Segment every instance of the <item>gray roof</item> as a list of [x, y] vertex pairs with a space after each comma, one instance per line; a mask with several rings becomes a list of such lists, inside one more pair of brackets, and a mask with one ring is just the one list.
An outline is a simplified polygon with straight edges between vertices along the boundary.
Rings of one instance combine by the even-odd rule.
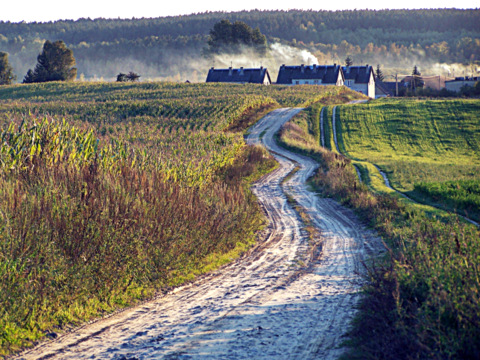
[[252, 83], [263, 84], [266, 76], [269, 84], [271, 83], [271, 79], [267, 69], [262, 67], [258, 68], [250, 68], [244, 69], [243, 67], [238, 69], [229, 68], [227, 69], [216, 69], [212, 67], [209, 71], [207, 77], [206, 82], [214, 82], [237, 83]]
[[[375, 82], [375, 87], [385, 93], [391, 96], [395, 96], [395, 95], [397, 91], [397, 83], [394, 81], [379, 81], [377, 80], [376, 84]], [[400, 88], [400, 83], [399, 86]]]
[[277, 84], [292, 84], [292, 80], [296, 79], [315, 80], [322, 80], [322, 84], [336, 84], [338, 77], [340, 71], [341, 73], [341, 66], [334, 64], [335, 65], [326, 66], [312, 65], [288, 66], [282, 65], [280, 68], [277, 80]]
[[444, 82], [451, 82], [468, 81], [480, 81], [480, 77], [470, 77], [466, 76], [468, 77], [457, 77], [453, 80], [447, 80]]
[[370, 78], [370, 74], [374, 72], [372, 66], [367, 65], [365, 66], [355, 66], [345, 67], [347, 66], [342, 67], [343, 73], [344, 71], [345, 80], [354, 80], [355, 83], [368, 83]]

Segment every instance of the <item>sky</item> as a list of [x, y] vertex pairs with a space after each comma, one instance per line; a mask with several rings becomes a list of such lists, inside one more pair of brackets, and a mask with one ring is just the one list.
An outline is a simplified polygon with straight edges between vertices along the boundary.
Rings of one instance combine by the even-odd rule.
[[210, 11], [234, 11], [258, 9], [263, 10], [287, 10], [291, 9], [318, 10], [378, 9], [409, 9], [454, 8], [465, 9], [480, 8], [480, 2], [476, 0], [406, 0], [398, 1], [373, 0], [351, 1], [340, 0], [334, 1], [304, 0], [300, 1], [272, 0], [263, 1], [253, 0], [232, 1], [206, 0], [171, 1], [151, 0], [119, 0], [115, 1], [95, 0], [79, 0], [75, 1], [55, 0], [15, 0], [3, 2], [0, 14], [0, 21], [22, 22], [45, 22], [63, 19], [76, 20], [80, 18], [138, 18], [146, 18], [181, 15]]

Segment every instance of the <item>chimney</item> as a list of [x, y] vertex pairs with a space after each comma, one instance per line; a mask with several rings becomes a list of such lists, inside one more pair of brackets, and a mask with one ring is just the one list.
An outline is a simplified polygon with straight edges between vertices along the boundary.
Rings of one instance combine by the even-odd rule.
[[315, 64], [314, 63], [312, 67], [313, 73], [316, 73], [317, 71], [317, 65]]
[[301, 72], [304, 73], [305, 68], [304, 64], [301, 64]]
[[242, 66], [240, 69], [240, 76], [243, 76], [244, 74], [244, 69]]
[[232, 67], [229, 67], [229, 71], [228, 75], [231, 76], [232, 76], [233, 72], [233, 71]]

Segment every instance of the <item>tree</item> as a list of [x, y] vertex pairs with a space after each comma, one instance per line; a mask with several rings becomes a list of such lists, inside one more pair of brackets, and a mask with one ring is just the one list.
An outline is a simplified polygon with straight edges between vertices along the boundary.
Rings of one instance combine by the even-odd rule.
[[63, 41], [59, 41], [51, 42], [47, 40], [44, 44], [42, 52], [37, 56], [37, 64], [34, 70], [29, 70], [24, 79], [24, 83], [35, 82], [64, 81], [73, 81], [76, 77], [77, 69], [73, 67], [76, 62], [72, 50], [68, 49]]
[[212, 53], [240, 53], [243, 49], [243, 47], [248, 47], [253, 49], [260, 54], [265, 54], [267, 47], [267, 41], [265, 35], [262, 34], [258, 28], [253, 29], [245, 23], [240, 21], [236, 21], [232, 24], [229, 20], [222, 20], [216, 23], [210, 31], [208, 42], [208, 48], [207, 52]]
[[8, 58], [8, 53], [2, 52], [0, 52], [0, 85], [9, 85], [14, 81], [16, 80], [16, 76], [13, 72], [13, 68], [10, 66]]
[[349, 54], [345, 60], [345, 64], [348, 68], [349, 67], [353, 65], [353, 60], [350, 56]]
[[138, 80], [141, 76], [131, 71], [130, 70], [129, 74], [126, 75], [126, 77], [129, 81], [134, 82]]
[[119, 82], [126, 82], [127, 80], [127, 75], [123, 73], [119, 73], [117, 76], [117, 77], [116, 81]]
[[33, 83], [35, 82], [34, 76], [34, 72], [30, 69], [29, 69], [23, 80], [23, 82], [24, 84]]
[[384, 75], [382, 70], [381, 69], [379, 64], [377, 64], [377, 67], [375, 73], [376, 78], [378, 81], [383, 82], [384, 80]]
[[141, 76], [131, 71], [128, 74], [120, 73], [117, 75], [117, 82], [125, 82], [129, 81], [133, 82], [138, 80]]
[[421, 74], [417, 66], [418, 65], [415, 65], [412, 71], [412, 80], [411, 84], [412, 90], [414, 93], [417, 88], [423, 88], [424, 84], [423, 80], [422, 82]]

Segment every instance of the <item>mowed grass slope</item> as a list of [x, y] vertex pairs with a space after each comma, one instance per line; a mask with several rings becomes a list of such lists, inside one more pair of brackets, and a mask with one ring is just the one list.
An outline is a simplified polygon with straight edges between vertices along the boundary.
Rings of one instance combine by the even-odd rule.
[[437, 193], [435, 199], [423, 190], [430, 186], [419, 187], [420, 182], [425, 184], [464, 180], [478, 180], [480, 176], [480, 100], [396, 100], [389, 99], [362, 104], [341, 106], [338, 110], [339, 141], [346, 154], [354, 159], [366, 161], [379, 166], [386, 172], [393, 187], [415, 198], [453, 210], [461, 210], [478, 219], [479, 212], [472, 206], [464, 206], [458, 202], [442, 202]]

